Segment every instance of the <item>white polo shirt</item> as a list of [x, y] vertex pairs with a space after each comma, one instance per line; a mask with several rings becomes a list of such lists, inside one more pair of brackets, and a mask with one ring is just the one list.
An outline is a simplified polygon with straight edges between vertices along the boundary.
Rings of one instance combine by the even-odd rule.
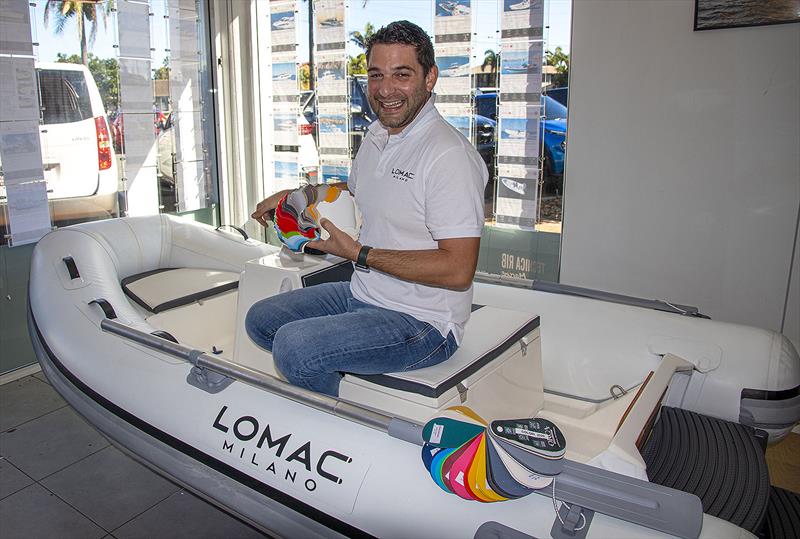
[[[398, 250], [429, 250], [438, 248], [437, 240], [481, 236], [484, 221], [483, 194], [488, 178], [487, 168], [477, 151], [459, 131], [444, 120], [435, 107], [433, 95], [422, 108], [416, 118], [397, 135], [390, 135], [378, 120], [370, 125], [351, 169], [348, 185], [362, 214], [362, 225], [359, 241], [374, 248]], [[371, 268], [369, 272], [355, 271], [351, 283], [352, 294], [360, 301], [409, 314], [434, 326], [446, 337], [450, 330], [460, 344], [465, 324], [470, 317], [473, 289], [457, 291], [406, 281]]]

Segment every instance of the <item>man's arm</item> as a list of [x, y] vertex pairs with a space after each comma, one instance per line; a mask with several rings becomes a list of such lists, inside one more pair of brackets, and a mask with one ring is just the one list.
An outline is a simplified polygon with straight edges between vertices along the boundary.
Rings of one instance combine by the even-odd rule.
[[[477, 265], [480, 238], [476, 237], [438, 239], [438, 248], [429, 250], [403, 250], [373, 249], [368, 252], [367, 263], [370, 267], [401, 279], [431, 286], [435, 286], [458, 290], [465, 290], [471, 285]], [[362, 245], [334, 225], [328, 219], [322, 219], [321, 224], [330, 234], [329, 239], [310, 242], [307, 246], [354, 261], [356, 260]]]
[[[274, 217], [274, 211], [280, 201], [284, 196], [292, 191], [291, 189], [287, 189], [275, 193], [257, 204], [256, 208], [251, 215], [252, 218], [266, 227], [268, 220], [272, 220]], [[336, 187], [343, 191], [348, 191], [347, 182], [337, 182], [332, 184], [328, 184], [326, 185]]]

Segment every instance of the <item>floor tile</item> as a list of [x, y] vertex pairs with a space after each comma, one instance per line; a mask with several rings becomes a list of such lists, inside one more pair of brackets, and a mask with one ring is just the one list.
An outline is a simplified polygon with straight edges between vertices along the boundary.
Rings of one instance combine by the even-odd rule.
[[45, 383], [49, 384], [50, 382], [42, 371], [36, 372], [33, 376]]
[[111, 533], [118, 539], [148, 539], [154, 537], [168, 537], [172, 539], [204, 539], [223, 538], [237, 539], [260, 538], [265, 536], [256, 530], [221, 511], [204, 501], [182, 490]]
[[0, 522], [2, 522], [2, 539], [22, 539], [56, 537], [60, 539], [89, 539], [105, 537], [107, 532], [38, 484], [34, 484], [0, 501]]
[[33, 480], [11, 464], [4, 458], [0, 457], [0, 500], [24, 488], [33, 483]]
[[28, 422], [16, 428], [0, 433], [0, 454], [22, 471], [37, 481], [90, 455], [109, 445], [107, 441], [81, 418], [69, 407], [65, 407]]
[[113, 447], [110, 446], [42, 480], [42, 484], [61, 498], [107, 530], [113, 530], [180, 490], [178, 486], [161, 477]]
[[49, 384], [44, 383], [34, 376], [28, 376], [19, 380], [0, 386], [0, 432], [5, 431], [60, 408], [66, 406], [66, 402], [57, 394]]

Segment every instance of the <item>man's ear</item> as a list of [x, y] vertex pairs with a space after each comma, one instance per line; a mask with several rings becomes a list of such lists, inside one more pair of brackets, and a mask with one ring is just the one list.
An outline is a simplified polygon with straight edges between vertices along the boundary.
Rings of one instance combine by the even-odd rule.
[[431, 67], [431, 68], [425, 78], [427, 92], [431, 92], [432, 91], [438, 79], [438, 67], [435, 65]]

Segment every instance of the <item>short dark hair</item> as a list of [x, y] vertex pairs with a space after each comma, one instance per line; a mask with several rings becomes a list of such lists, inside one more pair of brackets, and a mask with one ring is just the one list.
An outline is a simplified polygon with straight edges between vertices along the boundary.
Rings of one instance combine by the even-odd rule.
[[435, 64], [435, 58], [433, 46], [430, 36], [420, 27], [406, 20], [393, 22], [377, 31], [369, 40], [367, 46], [366, 57], [368, 62], [373, 45], [379, 44], [393, 44], [398, 43], [412, 46], [416, 49], [417, 59], [424, 71], [426, 76]]

